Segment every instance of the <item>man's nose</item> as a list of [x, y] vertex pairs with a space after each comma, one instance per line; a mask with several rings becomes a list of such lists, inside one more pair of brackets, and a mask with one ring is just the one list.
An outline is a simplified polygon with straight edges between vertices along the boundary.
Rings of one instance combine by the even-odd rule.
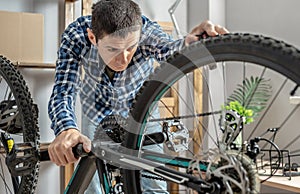
[[117, 57], [117, 60], [123, 64], [127, 63], [128, 62], [128, 58], [130, 54], [131, 53], [126, 50], [124, 50], [124, 51], [120, 53]]

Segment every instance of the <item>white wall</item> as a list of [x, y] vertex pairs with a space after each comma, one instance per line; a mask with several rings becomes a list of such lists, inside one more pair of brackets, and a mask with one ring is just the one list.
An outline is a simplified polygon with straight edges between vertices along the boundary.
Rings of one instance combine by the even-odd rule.
[[284, 0], [286, 1], [278, 0], [236, 0], [187, 0], [187, 19], [188, 29], [190, 29], [201, 21], [208, 19], [214, 22], [225, 26], [232, 32], [250, 32], [263, 34], [272, 36], [297, 46], [300, 47], [300, 37], [299, 39], [300, 27], [299, 23], [300, 17], [299, 9], [300, 5], [300, 0]]
[[33, 6], [33, 12], [38, 13], [40, 13], [44, 15], [44, 62], [51, 63], [55, 62], [56, 58], [56, 52], [58, 47], [59, 35], [60, 37], [59, 30], [59, 8], [58, 4], [59, 0], [35, 0]]
[[223, 0], [187, 0], [188, 6], [188, 15], [187, 22], [189, 31], [190, 30], [195, 26], [199, 24], [203, 21], [205, 20], [209, 20], [213, 21], [213, 23], [219, 24], [225, 26], [225, 10], [226, 12], [225, 5], [225, 1]]
[[0, 10], [10, 11], [23, 12], [32, 12], [33, 10], [33, 0], [25, 0], [27, 1], [18, 0], [14, 1], [0, 0]]
[[[155, 21], [166, 21], [170, 22], [171, 20], [168, 10], [175, 2], [175, 0], [162, 0], [135, 0], [140, 6], [144, 15]], [[187, 35], [187, 4], [188, 0], [182, 0], [177, 8], [174, 13], [175, 17], [180, 29], [180, 33], [183, 35]], [[176, 35], [175, 32], [174, 35]]]
[[233, 0], [227, 0], [226, 3], [226, 22], [228, 29], [232, 31], [247, 32], [252, 32], [265, 34], [288, 42], [299, 47], [300, 47], [300, 40], [299, 36], [300, 32], [300, 27], [299, 23], [300, 19], [300, 1], [298, 0]]

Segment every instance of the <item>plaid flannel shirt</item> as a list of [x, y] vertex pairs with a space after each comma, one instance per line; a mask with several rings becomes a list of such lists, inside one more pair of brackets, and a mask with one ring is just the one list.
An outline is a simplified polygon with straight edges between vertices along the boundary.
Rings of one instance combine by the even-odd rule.
[[97, 125], [106, 115], [115, 114], [119, 114], [126, 116], [138, 91], [149, 76], [153, 71], [153, 59], [163, 61], [183, 46], [183, 40], [174, 40], [162, 30], [156, 22], [153, 22], [144, 16], [142, 16], [143, 24], [141, 38], [137, 49], [127, 69], [121, 72], [116, 72], [112, 80], [109, 79], [105, 72], [105, 65], [98, 53], [97, 47], [91, 44], [87, 36], [87, 28], [91, 28], [91, 16], [85, 16], [78, 18], [74, 23], [70, 24], [62, 35], [62, 39], [60, 47], [58, 51], [58, 58], [56, 64], [55, 84], [48, 104], [48, 111], [51, 122], [51, 127], [56, 135], [65, 130], [71, 128], [79, 129], [76, 122], [75, 109], [75, 102], [76, 96], [79, 92], [82, 109], [82, 113], [86, 115], [92, 121]]

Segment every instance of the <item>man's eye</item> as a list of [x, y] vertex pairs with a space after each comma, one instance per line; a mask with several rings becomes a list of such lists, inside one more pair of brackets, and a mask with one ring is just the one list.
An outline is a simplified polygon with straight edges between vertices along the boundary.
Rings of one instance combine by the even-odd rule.
[[115, 48], [108, 48], [108, 51], [111, 52], [117, 52], [119, 50]]
[[133, 50], [135, 47], [135, 45], [134, 45], [130, 47], [129, 46], [128, 50]]

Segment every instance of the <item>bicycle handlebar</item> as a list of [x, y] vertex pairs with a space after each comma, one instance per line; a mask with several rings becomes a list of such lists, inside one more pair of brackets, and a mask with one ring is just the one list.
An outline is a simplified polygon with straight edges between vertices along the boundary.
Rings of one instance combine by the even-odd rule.
[[206, 38], [210, 37], [206, 31], [203, 32], [199, 34], [195, 36], [197, 36], [199, 41], [202, 39], [206, 39]]
[[73, 153], [76, 158], [88, 156], [88, 153], [84, 151], [86, 150], [83, 149], [83, 144], [81, 143], [77, 144], [76, 146], [72, 148]]
[[[74, 147], [72, 149], [73, 153], [76, 158], [88, 156], [88, 153], [84, 151], [83, 146], [83, 144], [81, 143], [79, 144], [78, 144]], [[39, 161], [50, 161], [50, 157], [48, 152], [48, 148], [47, 150], [44, 150], [40, 151], [40, 156]]]

